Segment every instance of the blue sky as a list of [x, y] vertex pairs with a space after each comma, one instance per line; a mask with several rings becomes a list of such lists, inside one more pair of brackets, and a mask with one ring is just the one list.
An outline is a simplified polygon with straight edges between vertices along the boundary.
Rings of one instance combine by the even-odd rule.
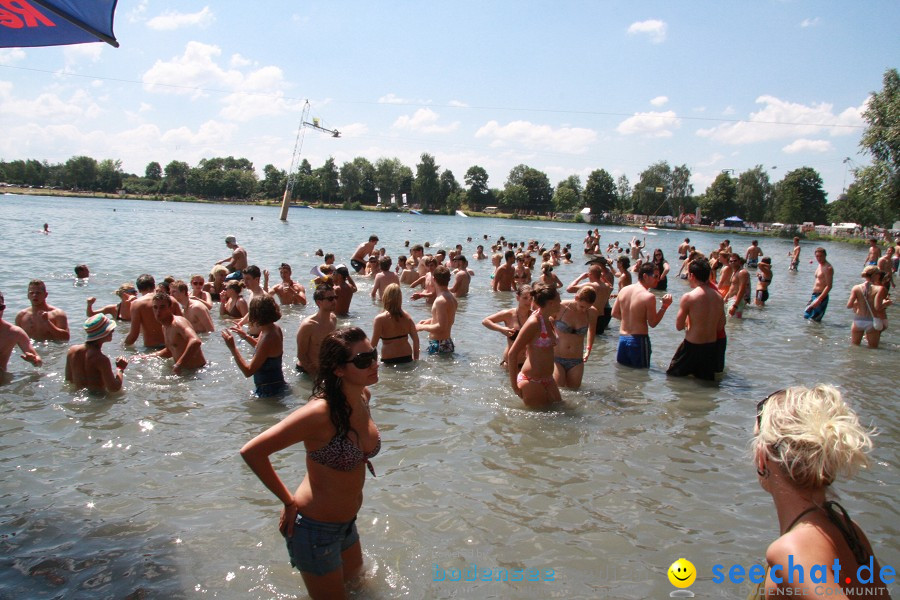
[[505, 2], [193, 2], [119, 0], [115, 26], [119, 49], [101, 43], [55, 48], [0, 49], [0, 159], [31, 158], [60, 163], [77, 154], [122, 160], [125, 171], [142, 174], [149, 161], [183, 160], [194, 166], [201, 158], [231, 155], [250, 159], [260, 173], [268, 162], [288, 170], [304, 100], [325, 126], [342, 131], [339, 140], [307, 130], [301, 154], [317, 168], [330, 155], [340, 164], [357, 156], [398, 158], [413, 169], [424, 151], [462, 182], [466, 170], [476, 163], [487, 170], [491, 187], [502, 187], [512, 166], [523, 163], [546, 172], [553, 182], [601, 168], [636, 183], [640, 172], [659, 159], [689, 166], [699, 195], [724, 168], [738, 173], [759, 164], [769, 169], [774, 183], [792, 169], [809, 165], [821, 174], [831, 201], [853, 180], [848, 168], [868, 163], [857, 146], [864, 126], [860, 114], [870, 93], [881, 89], [882, 74], [900, 60], [900, 2], [876, 0], [868, 3], [761, 0], [757, 2]]

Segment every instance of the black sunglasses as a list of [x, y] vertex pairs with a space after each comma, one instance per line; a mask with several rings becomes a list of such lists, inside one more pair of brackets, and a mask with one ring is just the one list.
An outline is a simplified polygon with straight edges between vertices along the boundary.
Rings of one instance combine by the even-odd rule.
[[357, 369], [365, 369], [371, 366], [373, 362], [376, 362], [378, 358], [378, 354], [376, 348], [371, 351], [358, 354], [346, 363], [352, 363]]
[[757, 403], [756, 410], [757, 428], [761, 430], [762, 414], [765, 405], [772, 397], [780, 394], [786, 391], [785, 389], [780, 389], [764, 398], [764, 399]]

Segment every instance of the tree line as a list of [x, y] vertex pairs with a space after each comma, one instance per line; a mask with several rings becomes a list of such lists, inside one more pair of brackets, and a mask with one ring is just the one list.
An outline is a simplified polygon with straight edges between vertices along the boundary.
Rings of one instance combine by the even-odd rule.
[[408, 203], [426, 211], [451, 214], [462, 207], [476, 212], [493, 205], [507, 212], [536, 214], [577, 212], [587, 206], [593, 214], [612, 213], [677, 216], [700, 209], [703, 217], [716, 221], [735, 215], [749, 222], [781, 222], [785, 224], [843, 222], [889, 226], [900, 214], [900, 78], [895, 68], [885, 72], [883, 91], [875, 93], [863, 116], [868, 124], [859, 146], [872, 157], [873, 165], [854, 170], [855, 180], [840, 198], [829, 205], [820, 174], [809, 166], [787, 172], [781, 180], [773, 183], [762, 164], [738, 174], [731, 170], [722, 171], [703, 193], [695, 194], [688, 165], [670, 166], [665, 160], [654, 163], [642, 172], [633, 187], [624, 174], [616, 179], [604, 169], [593, 170], [583, 184], [579, 175], [571, 175], [553, 187], [546, 173], [522, 163], [511, 169], [502, 187], [490, 187], [488, 172], [479, 165], [470, 166], [460, 183], [449, 169], [442, 170], [432, 155], [424, 152], [414, 170], [396, 158], [380, 158], [373, 163], [362, 156], [339, 165], [330, 157], [317, 169], [304, 159], [290, 182], [287, 172], [267, 163], [260, 179], [249, 159], [229, 157], [204, 158], [194, 168], [182, 161], [171, 161], [163, 168], [159, 162], [148, 163], [143, 176], [123, 173], [120, 160], [76, 156], [59, 165], [35, 160], [0, 161], [0, 180], [11, 184], [97, 192], [148, 195], [186, 195], [212, 200], [231, 199], [278, 200], [289, 186], [294, 202], [342, 204], [349, 207], [401, 204], [404, 194]]

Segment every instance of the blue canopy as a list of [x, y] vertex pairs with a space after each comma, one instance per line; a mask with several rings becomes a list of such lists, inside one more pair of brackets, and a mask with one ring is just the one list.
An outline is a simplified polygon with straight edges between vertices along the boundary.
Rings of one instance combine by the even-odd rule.
[[113, 19], [117, 0], [0, 0], [0, 47], [33, 47], [74, 44], [104, 41], [115, 47], [119, 46], [113, 34]]
[[733, 217], [729, 217], [724, 220], [726, 222], [743, 222], [742, 218], [735, 216], [731, 216]]

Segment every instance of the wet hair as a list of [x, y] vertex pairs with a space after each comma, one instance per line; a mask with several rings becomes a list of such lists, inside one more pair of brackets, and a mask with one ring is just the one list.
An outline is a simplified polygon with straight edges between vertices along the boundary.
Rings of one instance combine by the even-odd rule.
[[393, 317], [398, 319], [403, 315], [402, 304], [402, 292], [400, 286], [395, 283], [392, 283], [385, 288], [382, 297], [382, 303], [385, 310]]
[[176, 290], [182, 293], [188, 293], [188, 285], [182, 280], [174, 280], [170, 285], [170, 289], [174, 288]]
[[407, 262], [407, 257], [404, 255], [399, 255], [398, 258], [398, 264], [401, 264]]
[[136, 280], [136, 287], [139, 292], [144, 292], [155, 288], [155, 280], [152, 275], [146, 274], [141, 274]]
[[827, 253], [825, 248], [820, 246], [815, 249], [814, 253], [817, 252], [822, 252], [823, 255], [827, 256]]
[[541, 269], [544, 274], [548, 274], [552, 272], [553, 270], [553, 263], [550, 261], [546, 261], [541, 264]]
[[336, 437], [345, 437], [352, 431], [358, 442], [358, 433], [350, 426], [350, 416], [353, 410], [343, 392], [341, 378], [336, 374], [335, 370], [351, 360], [351, 346], [356, 343], [367, 339], [365, 332], [357, 327], [348, 327], [333, 331], [326, 336], [321, 343], [319, 355], [319, 367], [310, 399], [321, 398], [325, 400], [328, 406], [330, 419], [336, 430]]
[[167, 292], [163, 291], [157, 291], [153, 296], [152, 300], [155, 302], [164, 302], [168, 304], [166, 305], [171, 305], [171, 297]]
[[281, 317], [280, 309], [274, 298], [268, 295], [255, 296], [249, 303], [248, 316], [248, 321], [253, 324], [259, 327], [277, 322]]
[[596, 291], [590, 286], [582, 286], [578, 291], [575, 296], [575, 301], [586, 301], [592, 305], [596, 300]]
[[504, 258], [508, 263], [511, 259], [515, 259], [516, 257], [515, 252], [511, 250], [507, 250], [504, 254]]
[[378, 260], [379, 265], [382, 271], [389, 271], [392, 264], [392, 261], [390, 257], [384, 256]]
[[333, 253], [326, 253], [323, 258], [323, 259], [327, 264], [327, 262], [330, 258], [332, 260], [335, 258]]
[[630, 266], [630, 261], [629, 257], [625, 256], [622, 256], [618, 257], [617, 262], [622, 268], [627, 270]]
[[533, 294], [533, 289], [531, 284], [521, 284], [516, 288], [515, 293], [517, 297], [521, 297], [525, 293]]
[[368, 241], [371, 242], [378, 242], [379, 240], [379, 238], [375, 235], [371, 235]]
[[226, 283], [225, 288], [226, 290], [230, 290], [234, 291], [238, 295], [240, 295], [242, 291], [244, 286], [242, 282], [235, 280], [231, 280]]
[[534, 284], [532, 287], [532, 296], [535, 303], [540, 307], [544, 307], [549, 302], [560, 297], [556, 287], [547, 285], [539, 282]]
[[243, 275], [249, 275], [254, 278], [258, 280], [261, 276], [261, 271], [257, 265], [250, 265], [241, 271]]
[[771, 265], [772, 260], [771, 257], [765, 256], [760, 261], [760, 262], [765, 263], [769, 265]]
[[134, 289], [134, 285], [130, 283], [126, 282], [126, 283], [121, 284], [118, 288], [115, 293], [117, 296], [121, 298], [125, 292], [128, 292]]
[[699, 282], [704, 283], [708, 281], [711, 273], [711, 267], [709, 261], [705, 258], [699, 257], [701, 258], [696, 258], [690, 261], [688, 268], [688, 272], [693, 275]]
[[89, 276], [89, 269], [87, 265], [83, 264], [79, 264], [74, 267], [74, 274], [79, 278], [85, 278]]
[[861, 277], [869, 278], [873, 276], [880, 271], [877, 266], [873, 265], [868, 265], [862, 270]]
[[33, 286], [39, 286], [45, 289], [46, 289], [46, 285], [45, 284], [42, 280], [38, 279], [32, 279], [28, 284], [28, 288], [30, 288]]
[[596, 264], [592, 264], [588, 270], [589, 275], [598, 280], [602, 278], [603, 273], [603, 269], [600, 265]]
[[468, 261], [466, 257], [462, 254], [457, 254], [455, 258], [455, 260], [459, 260], [463, 265], [468, 265]]
[[448, 268], [440, 264], [434, 271], [432, 275], [434, 281], [438, 284], [445, 287], [449, 284], [450, 280], [450, 272]]
[[424, 247], [420, 244], [416, 244], [410, 248], [410, 251], [413, 252], [420, 251], [424, 252]]
[[656, 264], [652, 262], [643, 262], [638, 269], [638, 280], [640, 281], [646, 275], [652, 275], [658, 271]]
[[313, 296], [314, 301], [318, 302], [322, 300], [327, 292], [333, 291], [333, 286], [329, 284], [323, 283], [318, 285], [317, 285], [314, 291]]
[[870, 436], [876, 433], [874, 429], [867, 431], [862, 427], [856, 414], [844, 401], [838, 389], [831, 385], [819, 384], [812, 388], [796, 386], [774, 394], [762, 407], [759, 430], [753, 440], [753, 446], [759, 452], [764, 452], [769, 459], [781, 464], [793, 482], [802, 487], [819, 487], [829, 485], [842, 473], [851, 478], [858, 468], [868, 466], [867, 453], [873, 448]]

